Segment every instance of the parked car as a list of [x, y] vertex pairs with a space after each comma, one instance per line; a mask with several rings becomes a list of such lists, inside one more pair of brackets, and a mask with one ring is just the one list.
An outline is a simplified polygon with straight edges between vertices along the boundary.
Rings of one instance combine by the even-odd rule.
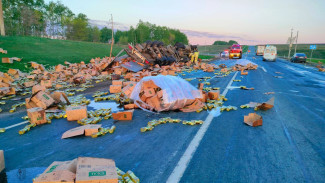
[[293, 55], [290, 60], [292, 62], [301, 62], [306, 63], [307, 58], [306, 54], [302, 53], [297, 53]]
[[220, 53], [220, 58], [227, 58], [228, 60], [229, 56], [229, 51], [227, 50], [224, 51]]
[[274, 46], [268, 45], [267, 47], [266, 45], [263, 55], [263, 61], [276, 61], [277, 55], [277, 48]]

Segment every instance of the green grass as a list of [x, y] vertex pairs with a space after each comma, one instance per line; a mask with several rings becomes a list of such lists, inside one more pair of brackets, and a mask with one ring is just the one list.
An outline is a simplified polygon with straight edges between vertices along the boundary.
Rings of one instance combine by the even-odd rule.
[[[83, 61], [87, 63], [92, 59], [90, 58], [109, 56], [110, 48], [109, 44], [87, 42], [83, 42], [64, 40], [54, 40], [46, 38], [32, 37], [25, 37], [11, 36], [1, 37], [0, 35], [0, 47], [8, 51], [8, 54], [0, 54], [0, 58], [5, 57], [14, 57], [23, 58], [21, 62], [15, 62], [12, 64], [6, 64], [0, 63], [0, 71], [5, 72], [10, 68], [20, 69], [22, 71], [28, 71], [27, 64], [28, 62], [33, 61], [42, 64], [47, 67], [49, 66], [53, 66], [58, 64], [62, 64], [66, 61], [73, 63]], [[116, 55], [122, 48], [122, 47], [114, 45], [113, 50], [113, 55]]]
[[199, 58], [202, 59], [212, 59], [216, 57], [209, 55], [208, 55], [199, 55]]
[[[312, 58], [325, 59], [325, 44], [318, 44], [317, 47], [317, 49], [313, 51]], [[297, 47], [297, 53], [305, 53], [307, 56], [307, 58], [310, 58], [311, 51], [309, 48], [310, 44], [298, 44]], [[278, 56], [284, 57], [288, 57], [288, 49], [289, 51], [288, 45], [284, 44], [280, 44], [282, 45], [275, 45], [277, 48]], [[294, 52], [295, 45], [293, 45], [290, 56], [293, 56]]]
[[[319, 61], [323, 63], [321, 64], [325, 64], [325, 59], [313, 59], [312, 57], [311, 62], [318, 63]], [[307, 59], [308, 63], [310, 60], [311, 59]]]

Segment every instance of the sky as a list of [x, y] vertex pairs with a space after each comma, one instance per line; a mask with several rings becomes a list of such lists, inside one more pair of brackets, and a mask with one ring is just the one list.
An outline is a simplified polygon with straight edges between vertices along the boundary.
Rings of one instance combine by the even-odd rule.
[[[231, 39], [236, 40], [241, 44], [285, 44], [293, 27], [294, 37], [299, 30], [298, 43], [325, 43], [325, 0], [159, 0], [74, 0], [61, 0], [61, 2], [72, 10], [75, 14], [82, 13], [86, 14], [89, 19], [96, 21], [109, 21], [111, 13], [115, 21], [122, 27], [136, 26], [140, 19], [154, 24], [178, 29], [187, 35], [191, 44], [201, 44], [199, 45], [211, 44], [217, 40], [227, 41]], [[45, 0], [47, 3], [52, 0]]]

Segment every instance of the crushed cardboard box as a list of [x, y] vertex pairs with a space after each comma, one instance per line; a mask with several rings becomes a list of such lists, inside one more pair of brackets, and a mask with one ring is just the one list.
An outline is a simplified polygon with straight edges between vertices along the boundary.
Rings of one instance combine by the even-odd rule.
[[83, 135], [87, 136], [91, 136], [92, 134], [97, 133], [99, 128], [101, 127], [101, 124], [88, 124], [90, 125], [86, 125], [74, 128], [67, 131], [63, 134], [61, 138], [63, 139], [72, 137], [77, 136]]
[[33, 102], [39, 107], [44, 108], [42, 109], [46, 109], [48, 108], [55, 102], [53, 98], [48, 94], [43, 91], [39, 91], [37, 92], [29, 99]]
[[244, 116], [244, 123], [245, 123], [250, 126], [256, 127], [257, 126], [262, 126], [263, 122], [262, 116], [258, 115], [255, 113], [250, 113], [246, 116]]
[[75, 159], [71, 161], [56, 161], [51, 164], [43, 173], [36, 178], [34, 179], [33, 183], [56, 183], [60, 182], [71, 183], [75, 183], [76, 173], [77, 159]]

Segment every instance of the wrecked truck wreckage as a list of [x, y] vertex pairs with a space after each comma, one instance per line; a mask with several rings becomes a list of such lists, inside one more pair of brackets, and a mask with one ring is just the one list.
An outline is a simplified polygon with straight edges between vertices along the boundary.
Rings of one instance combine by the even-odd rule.
[[189, 45], [185, 45], [181, 43], [176, 43], [174, 46], [170, 45], [165, 46], [163, 42], [157, 41], [148, 41], [141, 44], [137, 44], [134, 46], [128, 43], [128, 48], [124, 49], [127, 55], [119, 56], [120, 52], [114, 60], [109, 64], [107, 69], [113, 65], [113, 62], [120, 62], [121, 66], [134, 72], [136, 72], [154, 65], [164, 66], [165, 65], [170, 65], [174, 63], [185, 62], [190, 61], [190, 54], [193, 53], [197, 46]]

